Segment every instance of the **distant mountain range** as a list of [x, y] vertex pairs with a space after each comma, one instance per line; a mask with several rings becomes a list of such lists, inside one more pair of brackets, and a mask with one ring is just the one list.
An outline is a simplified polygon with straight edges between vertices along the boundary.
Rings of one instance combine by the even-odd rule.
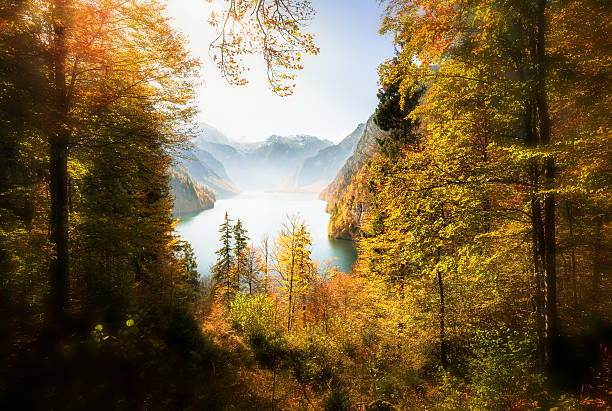
[[243, 190], [266, 190], [295, 189], [290, 181], [303, 161], [318, 154], [323, 149], [334, 146], [331, 141], [308, 135], [298, 135], [286, 136], [272, 135], [262, 142], [245, 144], [230, 141], [227, 137], [218, 134], [212, 126], [202, 127], [205, 131], [194, 140], [198, 148], [209, 152], [223, 164], [232, 180]]
[[[231, 140], [216, 128], [202, 122], [198, 125], [194, 141], [195, 149], [181, 154], [175, 160], [174, 172], [183, 177], [171, 179], [174, 184], [182, 184], [187, 177], [208, 190], [217, 198], [229, 197], [238, 193], [242, 190], [257, 191], [305, 191], [318, 192], [333, 180], [340, 169], [352, 156], [359, 145], [368, 126], [362, 123], [337, 145], [328, 140], [308, 135], [292, 135], [288, 136], [272, 135], [262, 142], [248, 143], [240, 143]], [[181, 197], [190, 191], [172, 186], [177, 197], [176, 204], [196, 204], [191, 195], [189, 199]]]

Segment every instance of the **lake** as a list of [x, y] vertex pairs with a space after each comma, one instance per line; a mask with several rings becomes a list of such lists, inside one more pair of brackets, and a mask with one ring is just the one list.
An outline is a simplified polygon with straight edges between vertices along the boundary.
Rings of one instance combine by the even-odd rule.
[[196, 214], [182, 216], [177, 228], [178, 233], [193, 246], [196, 256], [200, 275], [210, 274], [210, 266], [216, 262], [215, 250], [220, 248], [218, 228], [223, 221], [226, 210], [233, 223], [240, 218], [250, 237], [250, 242], [258, 246], [265, 234], [269, 234], [272, 245], [288, 215], [297, 214], [304, 219], [312, 238], [311, 258], [321, 264], [331, 263], [344, 272], [349, 272], [356, 259], [355, 244], [350, 241], [328, 238], [327, 229], [330, 217], [325, 211], [326, 202], [317, 199], [316, 194], [306, 193], [267, 193], [243, 193], [233, 198], [216, 200], [214, 209], [206, 210]]

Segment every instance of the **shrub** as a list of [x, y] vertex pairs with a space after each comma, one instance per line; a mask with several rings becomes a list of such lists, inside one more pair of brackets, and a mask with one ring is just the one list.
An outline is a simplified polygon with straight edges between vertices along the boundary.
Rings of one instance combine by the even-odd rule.
[[490, 330], [477, 333], [474, 351], [474, 357], [469, 367], [473, 393], [470, 406], [480, 409], [521, 409], [538, 407], [538, 400], [543, 401], [542, 394], [544, 390], [544, 377], [535, 370], [534, 351], [534, 344], [525, 334], [513, 332], [506, 330]]
[[274, 303], [266, 296], [262, 295], [254, 296], [240, 293], [236, 296], [234, 301], [231, 306], [230, 317], [234, 328], [243, 333], [245, 338], [250, 344], [253, 340], [268, 339], [272, 337], [276, 334]]

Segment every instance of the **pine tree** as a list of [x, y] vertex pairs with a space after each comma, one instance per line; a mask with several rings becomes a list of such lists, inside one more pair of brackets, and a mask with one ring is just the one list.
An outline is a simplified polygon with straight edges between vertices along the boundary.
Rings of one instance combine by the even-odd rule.
[[245, 276], [247, 255], [246, 256], [248, 238], [247, 232], [244, 228], [240, 219], [239, 218], [233, 228], [234, 248], [234, 257], [235, 255], [233, 270], [234, 280], [240, 288], [241, 278]]
[[232, 267], [234, 263], [233, 246], [232, 242], [233, 236], [232, 221], [226, 212], [223, 222], [218, 230], [221, 235], [220, 240], [222, 247], [215, 252], [218, 257], [215, 265], [213, 268], [213, 277], [216, 286], [221, 293], [226, 302], [228, 309], [230, 308], [233, 295], [234, 295], [238, 288], [232, 274]]

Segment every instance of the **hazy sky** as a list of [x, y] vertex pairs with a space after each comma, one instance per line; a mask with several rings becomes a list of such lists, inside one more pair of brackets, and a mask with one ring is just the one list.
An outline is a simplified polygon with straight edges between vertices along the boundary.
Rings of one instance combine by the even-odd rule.
[[270, 91], [260, 59], [250, 63], [249, 82], [246, 86], [232, 87], [221, 78], [217, 69], [209, 57], [208, 46], [214, 38], [214, 32], [207, 22], [211, 10], [209, 5], [202, 0], [168, 0], [170, 15], [174, 17], [176, 27], [188, 37], [193, 54], [201, 59], [203, 66], [202, 72], [204, 83], [198, 93], [200, 111], [199, 119], [214, 126], [231, 138], [241, 141], [260, 141], [272, 134], [309, 134], [338, 141], [349, 133], [361, 122], [365, 122], [377, 105], [376, 93], [378, 86], [377, 66], [393, 54], [391, 38], [378, 35], [381, 12], [377, 0], [312, 0], [317, 14], [308, 30], [316, 36], [316, 41], [321, 50], [320, 55], [304, 58], [304, 69], [298, 73], [295, 94], [290, 97], [278, 97]]

